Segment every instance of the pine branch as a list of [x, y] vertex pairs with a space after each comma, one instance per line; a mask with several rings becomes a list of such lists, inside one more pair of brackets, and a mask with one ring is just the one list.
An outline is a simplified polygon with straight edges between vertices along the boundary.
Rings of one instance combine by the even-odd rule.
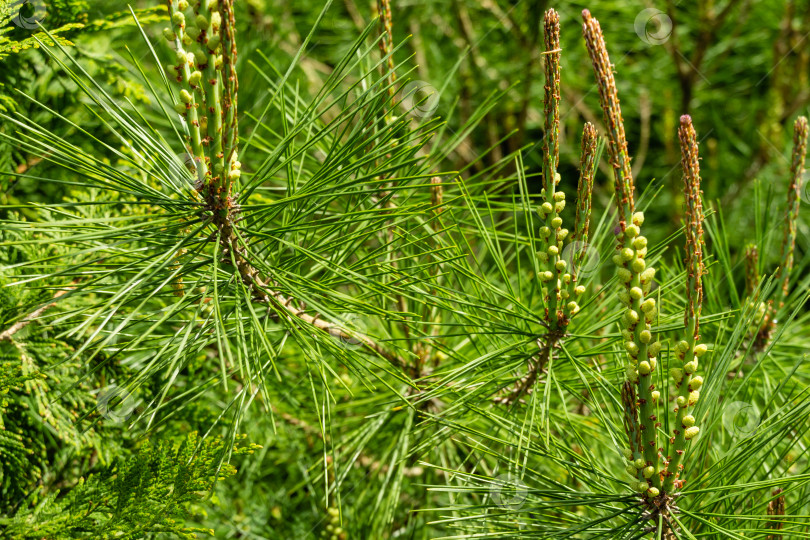
[[624, 231], [634, 212], [634, 187], [631, 167], [620, 104], [617, 92], [613, 70], [599, 22], [593, 18], [587, 9], [582, 12], [583, 18], [583, 32], [597, 82], [604, 116], [604, 123], [608, 130], [608, 151], [615, 178], [615, 192], [619, 213], [620, 226]]
[[[785, 497], [784, 497], [782, 488], [778, 488], [771, 493], [775, 498], [768, 503], [767, 514], [776, 518], [766, 523], [767, 528], [773, 530], [783, 530], [783, 522], [779, 521], [777, 517], [782, 516], [784, 520], [785, 513]], [[782, 540], [783, 536], [780, 534], [769, 534], [766, 540]]]
[[687, 303], [684, 320], [686, 331], [686, 339], [678, 343], [675, 348], [676, 355], [682, 362], [680, 366], [671, 368], [670, 373], [677, 389], [675, 426], [670, 441], [674, 454], [669, 456], [665, 473], [664, 492], [671, 494], [679, 486], [683, 467], [682, 462], [687, 445], [699, 432], [695, 417], [687, 412], [698, 402], [703, 378], [694, 374], [698, 367], [698, 358], [707, 352], [706, 344], [696, 344], [699, 337], [699, 319], [703, 301], [703, 290], [702, 277], [705, 273], [703, 262], [703, 213], [701, 199], [699, 162], [697, 136], [690, 117], [684, 114], [680, 121], [679, 138], [681, 147], [686, 211], [686, 243]]
[[[801, 205], [800, 191], [803, 187], [804, 165], [807, 150], [808, 124], [806, 117], [799, 117], [794, 123], [793, 147], [787, 205], [784, 218], [785, 230], [781, 250], [781, 263], [775, 275], [775, 279], [781, 280], [781, 294], [777, 308], [774, 298], [760, 304], [764, 314], [760, 317], [761, 321], [754, 340], [754, 351], [759, 352], [765, 350], [771, 341], [777, 321], [777, 311], [784, 306], [790, 291], [790, 278], [794, 264], [794, 254], [796, 241], [798, 217]], [[749, 287], [755, 283], [750, 279]], [[756, 282], [760, 282], [758, 276]]]
[[396, 81], [396, 74], [394, 70], [395, 62], [392, 54], [393, 50], [393, 30], [392, 13], [390, 0], [377, 0], [377, 8], [379, 20], [381, 38], [379, 42], [380, 50], [383, 58], [387, 58], [386, 62], [388, 71], [388, 93], [391, 100], [391, 110], [393, 110], [394, 98], [396, 91], [394, 84]]
[[593, 186], [595, 174], [596, 159], [597, 132], [593, 124], [586, 122], [583, 129], [581, 144], [580, 167], [580, 174], [577, 191], [577, 205], [574, 232], [574, 240], [578, 242], [587, 243], [589, 239], [589, 233]]
[[612, 258], [617, 267], [617, 275], [624, 288], [618, 298], [627, 308], [621, 321], [624, 346], [632, 363], [625, 368], [628, 381], [635, 384], [639, 418], [640, 444], [632, 446], [626, 454], [636, 469], [636, 490], [643, 492], [648, 505], [655, 505], [654, 500], [661, 494], [660, 461], [657, 433], [660, 424], [657, 417], [657, 402], [660, 396], [653, 382], [657, 364], [657, 355], [661, 347], [651, 332], [651, 325], [656, 315], [656, 304], [654, 299], [648, 297], [656, 270], [646, 264], [647, 239], [640, 233], [644, 218], [643, 212], [634, 212], [634, 187], [620, 107], [611, 65], [599, 22], [585, 9], [583, 15], [583, 30], [600, 92], [600, 101], [608, 128], [608, 151], [614, 170], [617, 209], [620, 223], [617, 235], [617, 254]]
[[800, 191], [803, 187], [804, 164], [807, 152], [808, 130], [808, 123], [807, 118], [802, 116], [795, 121], [794, 126], [793, 147], [787, 205], [785, 216], [785, 233], [782, 248], [781, 264], [777, 276], [782, 278], [782, 296], [780, 302], [780, 307], [784, 306], [785, 301], [790, 291], [790, 277], [794, 263], [794, 253], [796, 241], [798, 216], [801, 205]]
[[[545, 70], [544, 101], [543, 183], [544, 187], [543, 197], [546, 201], [542, 207], [545, 220], [545, 230], [548, 230], [547, 241], [548, 262], [553, 270], [548, 289], [548, 298], [546, 319], [551, 325], [556, 327], [565, 325], [560, 321], [564, 315], [558, 312], [558, 303], [563, 300], [560, 296], [562, 285], [562, 277], [566, 270], [564, 261], [560, 265], [563, 240], [560, 236], [562, 221], [559, 215], [565, 205], [563, 192], [556, 193], [556, 188], [561, 179], [557, 169], [559, 158], [560, 100], [560, 31], [559, 16], [554, 9], [549, 9], [544, 17]], [[546, 347], [553, 349], [554, 343], [546, 343]]]
[[237, 54], [236, 37], [236, 25], [234, 11], [234, 0], [221, 0], [220, 7], [221, 18], [224, 23], [221, 28], [223, 66], [222, 70], [223, 78], [223, 97], [222, 101], [224, 124], [222, 145], [224, 158], [226, 163], [233, 163], [237, 160], [236, 156], [238, 148], [238, 128], [237, 115], [238, 79], [236, 69]]
[[[223, 0], [219, 11], [214, 11], [218, 3], [209, 0], [195, 1], [190, 6], [186, 0], [169, 0], [169, 5], [175, 32], [165, 36], [174, 40], [179, 52], [178, 59], [187, 59], [178, 66], [178, 82], [189, 87], [181, 90], [181, 102], [177, 112], [187, 115], [191, 128], [190, 147], [199, 170], [198, 190], [201, 194], [211, 223], [216, 227], [218, 240], [224, 259], [232, 261], [242, 282], [251, 292], [252, 300], [272, 305], [279, 315], [285, 314], [290, 322], [303, 322], [338, 338], [357, 340], [368, 350], [384, 358], [396, 366], [404, 366], [408, 363], [366, 335], [350, 332], [294, 306], [301, 303], [282, 294], [273, 280], [261, 274], [247, 257], [248, 245], [243, 239], [237, 225], [241, 209], [233, 194], [234, 185], [241, 177], [241, 164], [238, 160], [236, 145], [238, 126], [235, 108], [235, 100], [238, 81], [234, 63], [236, 58], [235, 29], [229, 27], [234, 24], [231, 0]], [[195, 26], [186, 26], [186, 11], [193, 8]], [[207, 127], [207, 136], [198, 143], [197, 136]], [[183, 51], [183, 46], [196, 48], [193, 53]], [[196, 116], [198, 105], [205, 114], [201, 117]], [[227, 69], [224, 85], [221, 71]], [[230, 158], [226, 161], [224, 153], [226, 148]], [[197, 70], [190, 73], [189, 64]], [[200, 130], [193, 129], [199, 123]]]
[[[32, 322], [34, 322], [48, 310], [56, 305], [56, 302], [51, 302], [40, 307], [27, 315], [0, 334], [0, 341], [11, 341], [14, 334], [15, 334]], [[52, 298], [55, 300], [67, 293], [71, 289], [64, 289], [57, 291]]]
[[754, 244], [750, 244], [745, 247], [744, 253], [745, 261], [745, 274], [746, 278], [745, 285], [746, 294], [749, 296], [753, 295], [756, 290], [760, 285], [761, 279], [759, 272], [759, 252], [758, 247]]

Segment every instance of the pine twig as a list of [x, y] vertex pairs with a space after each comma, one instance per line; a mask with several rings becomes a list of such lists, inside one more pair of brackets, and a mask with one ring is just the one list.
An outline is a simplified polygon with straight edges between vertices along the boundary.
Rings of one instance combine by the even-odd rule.
[[[785, 516], [785, 500], [782, 488], [778, 488], [771, 494], [776, 497], [768, 503], [767, 514], [770, 516]], [[775, 519], [767, 522], [766, 526], [770, 529], [775, 530], [783, 530], [783, 523]], [[782, 540], [783, 536], [780, 534], [769, 534], [767, 537], [768, 540]]]
[[186, 24], [185, 11], [188, 7], [188, 2], [184, 0], [167, 0], [173, 31], [168, 29], [164, 30], [164, 37], [172, 43], [176, 52], [175, 79], [178, 84], [187, 84], [192, 91], [185, 90], [180, 92], [180, 100], [175, 106], [178, 113], [186, 117], [190, 135], [188, 150], [194, 158], [194, 168], [198, 181], [197, 188], [202, 188], [202, 180], [208, 176], [209, 172], [202, 144], [202, 134], [198, 109], [199, 105], [195, 90], [201, 82], [202, 74], [196, 70], [192, 71], [191, 67], [196, 60], [195, 55], [186, 49], [186, 44], [190, 43], [191, 35], [186, 32], [187, 28], [192, 33], [196, 31], [196, 27], [188, 28]]
[[766, 348], [770, 340], [776, 325], [778, 307], [783, 307], [790, 292], [790, 277], [794, 264], [794, 255], [797, 231], [797, 224], [799, 212], [801, 206], [800, 191], [802, 184], [804, 172], [804, 162], [806, 157], [808, 133], [808, 123], [806, 117], [798, 117], [794, 124], [793, 146], [787, 206], [785, 213], [785, 229], [781, 252], [781, 263], [775, 275], [776, 279], [782, 279], [781, 296], [777, 307], [774, 298], [762, 304], [765, 311], [760, 328], [758, 329], [754, 344], [754, 350], [759, 353]]
[[[434, 355], [435, 343], [439, 330], [440, 313], [425, 302], [422, 313], [422, 318], [426, 326], [425, 330], [431, 337], [429, 341], [418, 340], [414, 348], [417, 355], [416, 374], [421, 375], [424, 367], [430, 357]], [[444, 192], [441, 176], [434, 176], [430, 178], [431, 210], [438, 225], [437, 229], [442, 229], [442, 221], [441, 216], [443, 212]], [[439, 280], [443, 265], [439, 263], [431, 265], [429, 272], [433, 279]], [[441, 248], [435, 235], [430, 238], [431, 250], [437, 250]], [[437, 291], [435, 287], [431, 289], [431, 296], [437, 296]]]
[[221, 32], [223, 66], [222, 71], [223, 77], [223, 109], [224, 125], [222, 139], [223, 152], [226, 163], [231, 163], [237, 160], [236, 156], [238, 145], [237, 103], [238, 89], [238, 79], [236, 71], [237, 50], [236, 43], [236, 27], [233, 6], [234, 0], [220, 0], [220, 13], [222, 20], [227, 22], [222, 25]]
[[576, 270], [582, 258], [581, 246], [574, 246], [574, 253], [570, 261], [564, 258], [564, 248], [574, 240], [587, 243], [592, 188], [595, 164], [596, 130], [590, 123], [585, 125], [582, 142], [581, 171], [578, 185], [577, 210], [574, 235], [569, 236], [569, 231], [563, 225], [561, 214], [566, 204], [564, 192], [556, 189], [562, 179], [557, 171], [559, 162], [560, 96], [560, 21], [558, 13], [550, 8], [544, 15], [545, 77], [544, 100], [543, 184], [539, 214], [544, 221], [540, 234], [543, 250], [538, 253], [541, 262], [546, 269], [540, 273], [539, 278], [544, 284], [542, 291], [545, 302], [545, 309], [542, 317], [546, 331], [539, 339], [540, 356], [536, 362], [530, 363], [529, 372], [519, 383], [517, 389], [506, 398], [498, 397], [495, 401], [510, 402], [529, 392], [553, 356], [554, 351], [565, 336], [565, 331], [571, 319], [579, 310], [579, 304], [573, 299], [585, 293], [585, 287], [576, 285]]
[[588, 122], [584, 125], [581, 143], [580, 168], [580, 174], [577, 192], [577, 207], [574, 231], [574, 240], [580, 242], [587, 242], [589, 238], [589, 231], [593, 186], [595, 174], [596, 158], [597, 133], [594, 125]]
[[[553, 347], [557, 346], [559, 338], [552, 339], [547, 336], [538, 340], [538, 345], [540, 349], [538, 355], [530, 358], [528, 373], [522, 378], [518, 380], [514, 390], [505, 396], [496, 396], [493, 401], [496, 403], [510, 405], [520, 400], [525, 395], [530, 395], [540, 375], [546, 373], [545, 369], [554, 354]], [[548, 347], [547, 343], [552, 343], [552, 347]]]
[[620, 225], [623, 231], [634, 211], [633, 178], [622, 115], [613, 72], [613, 65], [611, 64], [599, 22], [593, 18], [588, 10], [583, 10], [583, 32], [596, 77], [604, 116], [604, 123], [609, 132], [608, 143], [608, 154], [614, 171], [615, 189], [619, 212]]
[[[592, 204], [593, 183], [595, 178], [597, 137], [596, 128], [590, 123], [585, 123], [581, 143], [580, 166], [580, 174], [577, 187], [577, 194], [574, 231], [571, 241], [573, 245], [571, 256], [571, 266], [568, 270], [570, 278], [564, 285], [569, 298], [572, 294], [577, 297], [584, 293], [584, 286], [578, 285], [580, 270], [590, 253], [589, 238], [590, 219]], [[565, 308], [571, 313], [570, 307]]]
[[[166, 29], [163, 36], [174, 43], [177, 53], [176, 80], [182, 86], [177, 111], [186, 117], [190, 130], [189, 149], [194, 157], [198, 175], [197, 188], [204, 200], [206, 210], [211, 213], [211, 223], [216, 227], [218, 240], [224, 253], [234, 264], [241, 280], [251, 292], [253, 300], [273, 305], [279, 314], [285, 314], [293, 322], [303, 322], [339, 339], [360, 341], [364, 348], [398, 366], [405, 366], [406, 362], [366, 335], [347, 331], [334, 324], [307, 313], [305, 307], [294, 307], [295, 299], [283, 295], [275, 282], [260, 274], [247, 258], [247, 243], [241, 238], [236, 223], [240, 208], [232, 195], [233, 185], [241, 177], [241, 164], [237, 157], [238, 127], [236, 104], [238, 81], [235, 65], [237, 54], [232, 0], [178, 0], [167, 0], [174, 31]], [[186, 24], [186, 14], [191, 9], [194, 16], [193, 23]], [[206, 113], [200, 117], [198, 109]]]
[[[557, 192], [556, 188], [560, 181], [560, 176], [557, 170], [559, 157], [560, 101], [560, 29], [559, 16], [555, 10], [549, 9], [546, 13], [544, 19], [545, 66], [544, 107], [543, 181], [544, 185], [543, 196], [546, 202], [542, 205], [542, 210], [545, 215], [545, 230], [550, 234], [544, 235], [547, 240], [548, 263], [552, 270], [548, 291], [546, 319], [552, 327], [559, 327], [563, 325], [564, 314], [558, 311], [558, 303], [562, 302], [561, 293], [562, 278], [566, 271], [565, 262], [561, 259], [563, 249], [562, 220], [559, 215], [565, 204], [563, 191]], [[546, 343], [547, 348], [553, 348], [553, 343]]]
[[785, 214], [785, 233], [782, 248], [782, 254], [779, 272], [782, 282], [782, 296], [779, 307], [783, 306], [789, 292], [790, 276], [794, 263], [794, 253], [796, 240], [798, 216], [801, 204], [800, 193], [804, 172], [804, 164], [807, 152], [808, 126], [807, 118], [802, 116], [795, 121], [794, 126], [793, 149], [787, 207]]
[[750, 244], [745, 247], [744, 253], [745, 261], [746, 291], [746, 295], [752, 295], [759, 285], [761, 280], [759, 272], [759, 252], [758, 247], [754, 244]]
[[[35, 321], [49, 309], [55, 306], [57, 302], [49, 302], [26, 315], [20, 320], [4, 331], [0, 335], [0, 341], [11, 341], [14, 334], [15, 334], [24, 328], [30, 323]], [[53, 297], [53, 301], [67, 293], [71, 289], [61, 289], [56, 292]]]
[[394, 70], [395, 64], [392, 53], [393, 49], [393, 30], [392, 13], [390, 4], [390, 0], [377, 0], [377, 5], [380, 27], [381, 37], [379, 45], [383, 58], [387, 57], [388, 77], [388, 92], [392, 101], [391, 106], [393, 110], [395, 90], [394, 85], [396, 79], [396, 75]]
[[638, 442], [626, 450], [625, 455], [636, 470], [636, 489], [644, 493], [648, 505], [652, 507], [661, 493], [660, 464], [657, 431], [660, 425], [656, 415], [659, 392], [652, 381], [656, 372], [657, 358], [660, 346], [651, 332], [651, 324], [656, 315], [655, 299], [647, 298], [655, 275], [655, 269], [646, 265], [647, 239], [640, 234], [645, 215], [641, 212], [634, 212], [634, 186], [622, 117], [611, 64], [599, 23], [587, 10], [583, 10], [583, 32], [596, 77], [605, 121], [608, 131], [608, 151], [614, 173], [619, 226], [617, 233], [617, 254], [613, 257], [619, 280], [626, 287], [618, 297], [626, 309], [621, 321], [624, 346], [632, 362], [626, 367], [627, 380], [636, 386], [640, 437]]
[[[380, 27], [380, 38], [379, 45], [381, 53], [386, 62], [388, 70], [387, 75], [387, 82], [390, 105], [383, 119], [384, 124], [391, 124], [394, 120], [392, 112], [394, 111], [396, 90], [394, 85], [396, 80], [395, 63], [393, 56], [393, 20], [390, 0], [377, 0], [377, 5]], [[388, 222], [386, 230], [386, 238], [388, 247], [389, 263], [393, 269], [397, 269], [396, 254], [392, 248], [395, 237], [395, 230], [393, 222]], [[388, 180], [384, 185], [386, 189], [378, 195], [381, 199], [388, 196], [384, 203], [384, 207], [390, 209], [395, 208], [392, 200], [395, 195], [396, 182]], [[396, 298], [397, 307], [402, 314], [408, 312], [408, 307], [405, 297], [397, 293]], [[415, 363], [410, 369], [415, 378], [420, 377], [421, 367], [421, 355], [417, 353]], [[402, 328], [406, 341], [411, 342], [411, 336], [408, 324], [404, 323]]]
[[686, 240], [687, 306], [685, 312], [686, 339], [678, 343], [675, 348], [676, 355], [682, 362], [681, 366], [670, 369], [670, 374], [677, 389], [676, 408], [677, 414], [670, 443], [674, 454], [669, 456], [665, 473], [664, 491], [671, 494], [681, 483], [680, 478], [683, 468], [682, 461], [688, 442], [699, 433], [699, 427], [695, 425], [695, 418], [687, 412], [699, 400], [699, 390], [703, 382], [702, 377], [695, 375], [698, 365], [698, 358], [708, 350], [706, 344], [697, 344], [699, 337], [699, 320], [703, 298], [702, 276], [706, 273], [703, 263], [703, 232], [702, 223], [704, 218], [701, 201], [699, 162], [697, 136], [690, 117], [684, 114], [680, 121], [679, 138], [681, 147], [686, 211]]
[[[541, 261], [548, 269], [541, 273], [541, 280], [548, 283], [543, 290], [546, 306], [544, 318], [552, 334], [562, 336], [571, 319], [580, 309], [574, 298], [584, 293], [584, 288], [574, 285], [577, 264], [582, 254], [577, 249], [570, 261], [564, 258], [566, 243], [575, 240], [563, 226], [561, 214], [566, 204], [566, 194], [557, 188], [562, 178], [557, 171], [559, 160], [560, 100], [560, 27], [559, 16], [555, 10], [549, 8], [544, 17], [545, 72], [544, 103], [545, 130], [543, 149], [544, 158], [543, 163], [544, 186], [541, 192], [542, 204], [538, 212], [545, 222], [539, 233], [545, 247], [539, 254]], [[583, 135], [582, 169], [578, 189], [578, 202], [586, 212], [590, 210], [594, 156], [590, 154], [595, 148], [595, 131], [592, 126], [586, 125]], [[580, 232], [587, 235], [587, 223], [578, 216]], [[550, 342], [544, 345], [552, 350], [557, 343]]]

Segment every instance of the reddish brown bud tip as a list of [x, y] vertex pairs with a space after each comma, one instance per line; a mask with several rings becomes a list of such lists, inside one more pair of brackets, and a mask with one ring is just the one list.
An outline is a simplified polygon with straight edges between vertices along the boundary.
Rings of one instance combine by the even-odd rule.
[[634, 212], [634, 185], [621, 110], [613, 70], [598, 20], [592, 18], [586, 9], [583, 13], [583, 33], [596, 78], [608, 139], [608, 154], [614, 174], [616, 200], [620, 223], [623, 231]]

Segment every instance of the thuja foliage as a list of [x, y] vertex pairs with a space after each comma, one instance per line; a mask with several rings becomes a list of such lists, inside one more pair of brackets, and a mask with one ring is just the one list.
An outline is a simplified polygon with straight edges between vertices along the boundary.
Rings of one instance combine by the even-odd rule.
[[[320, 538], [747, 538], [808, 537], [808, 473], [807, 278], [799, 238], [808, 127], [804, 117], [797, 118], [782, 218], [764, 219], [752, 247], [730, 245], [721, 207], [702, 198], [699, 127], [685, 114], [677, 130], [681, 153], [679, 171], [655, 184], [676, 183], [683, 194], [678, 226], [663, 242], [648, 242], [645, 210], [656, 203], [655, 190], [636, 187], [615, 73], [599, 23], [585, 10], [582, 29], [604, 117], [581, 128], [579, 174], [570, 176], [560, 164], [561, 117], [567, 108], [560, 36], [567, 24], [553, 8], [542, 18], [544, 75], [542, 170], [525, 168], [523, 147], [486, 166], [474, 155], [461, 171], [444, 171], [449, 156], [463, 155], [464, 139], [507, 91], [492, 96], [455, 134], [433, 114], [431, 92], [423, 93], [394, 41], [397, 4], [379, 0], [376, 14], [309, 93], [296, 77], [314, 74], [306, 56], [318, 31], [317, 24], [283, 67], [262, 51], [242, 47], [240, 8], [233, 0], [167, 0], [161, 27], [148, 26], [142, 12], [130, 14], [146, 55], [130, 59], [149, 100], [124, 100], [47, 28], [31, 37], [90, 105], [93, 129], [26, 93], [18, 97], [47, 115], [3, 114], [5, 143], [53, 165], [38, 180], [69, 185], [66, 198], [45, 205], [11, 204], [2, 225], [1, 388], [2, 532], [13, 538], [90, 538], [180, 536]], [[777, 238], [780, 266], [767, 269], [758, 254]], [[600, 183], [612, 185], [610, 201], [594, 196]], [[604, 153], [613, 179], [596, 174]]]
[[[6, 287], [0, 297], [0, 318], [4, 329], [0, 334], [0, 355], [3, 367], [0, 379], [0, 488], [2, 499], [0, 523], [4, 538], [141, 538], [148, 534], [168, 531], [190, 539], [199, 528], [185, 525], [186, 519], [211, 490], [216, 480], [228, 478], [237, 471], [223, 460], [227, 455], [252, 453], [257, 445], [228, 446], [218, 437], [201, 438], [193, 431], [174, 443], [179, 434], [140, 443], [126, 431], [123, 421], [138, 401], [137, 394], [116, 392], [110, 384], [124, 381], [132, 374], [124, 367], [109, 363], [104, 355], [75, 355], [81, 343], [59, 334], [63, 327], [57, 324], [41, 324], [47, 312], [58, 309], [54, 301], [67, 293]], [[53, 251], [31, 247], [12, 251], [2, 261], [6, 269]], [[9, 284], [8, 276], [3, 276], [3, 285]], [[117, 398], [127, 396], [124, 404]]]
[[[5, 524], [4, 535], [15, 538], [142, 538], [148, 534], [167, 533], [180, 538], [197, 538], [196, 533], [209, 531], [184, 524], [190, 513], [189, 507], [203, 499], [217, 480], [225, 480], [235, 473], [233, 466], [220, 464], [223, 445], [221, 439], [208, 439], [198, 446], [197, 434], [192, 434], [178, 445], [162, 442], [152, 446], [147, 442], [130, 458], [91, 475], [86, 480], [81, 476], [65, 497], [56, 491], [44, 497], [21, 501], [25, 508]], [[235, 448], [237, 454], [251, 452], [251, 447]]]
[[[85, 0], [64, 0], [49, 2], [22, 0], [1, 0], [0, 5], [0, 58], [3, 62], [4, 69], [0, 79], [0, 110], [6, 110], [16, 106], [15, 86], [18, 90], [22, 82], [27, 82], [44, 67], [32, 62], [29, 54], [42, 47], [51, 47], [58, 43], [63, 46], [74, 46], [74, 38], [113, 29], [132, 25], [131, 11], [127, 10], [116, 12], [91, 20], [88, 14], [91, 5]], [[113, 61], [96, 58], [96, 74], [99, 78], [114, 74], [118, 76], [124, 73], [120, 65]], [[139, 20], [145, 23], [161, 19], [162, 6], [136, 10]]]
[[[47, 11], [44, 5], [35, 3], [19, 2], [15, 0], [4, 0], [0, 5], [0, 59], [33, 48], [38, 48], [40, 44], [53, 45], [52, 38], [42, 31], [32, 35], [25, 30], [39, 29], [39, 22], [46, 16]], [[88, 9], [85, 1], [74, 1], [61, 6], [56, 17], [63, 17], [68, 22], [53, 29], [51, 33], [59, 42], [68, 45], [73, 44], [58, 34], [68, 33], [82, 26], [81, 22], [75, 21], [78, 17], [87, 17], [83, 13]]]
[[[42, 48], [54, 46], [54, 41], [71, 49], [73, 53], [86, 61], [86, 68], [94, 77], [109, 84], [113, 93], [123, 99], [146, 101], [144, 86], [130, 77], [127, 68], [116, 55], [108, 53], [106, 42], [126, 39], [136, 28], [130, 11], [111, 11], [108, 4], [90, 3], [84, 0], [37, 1], [29, 0], [3, 0], [0, 4], [0, 60], [3, 68], [0, 72], [0, 111], [15, 111], [23, 115], [40, 119], [47, 118], [49, 114], [41, 108], [32, 106], [22, 95], [36, 95], [43, 105], [73, 119], [81, 119], [84, 127], [91, 131], [97, 128], [97, 122], [86, 117], [81, 96], [58, 69], [53, 68]], [[8, 144], [0, 144], [0, 166], [11, 174], [0, 176], [0, 204], [12, 204], [46, 196], [58, 198], [65, 195], [66, 187], [55, 184], [44, 185], [35, 180], [23, 178], [21, 174], [44, 161]], [[146, 22], [161, 20], [166, 6], [152, 6], [135, 10], [140, 20]], [[0, 122], [0, 129], [7, 129], [4, 123]], [[6, 210], [0, 210], [0, 215], [6, 216]]]

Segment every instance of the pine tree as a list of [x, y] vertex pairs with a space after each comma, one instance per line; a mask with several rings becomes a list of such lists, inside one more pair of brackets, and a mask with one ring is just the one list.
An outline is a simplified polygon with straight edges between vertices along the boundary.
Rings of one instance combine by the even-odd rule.
[[[138, 31], [145, 57], [130, 59], [141, 79], [120, 85], [91, 69], [56, 27], [28, 37], [89, 105], [90, 124], [22, 92], [16, 99], [42, 114], [2, 113], [1, 141], [50, 165], [39, 179], [68, 187], [58, 202], [12, 205], [0, 231], [0, 427], [0, 528], [9, 538], [249, 537], [255, 529], [295, 538], [685, 538], [806, 536], [808, 411], [806, 365], [806, 283], [797, 242], [807, 139], [807, 119], [796, 120], [785, 218], [770, 224], [782, 237], [778, 270], [758, 257], [766, 242], [734, 252], [719, 205], [702, 197], [699, 122], [684, 114], [676, 133], [681, 147], [680, 174], [662, 180], [682, 190], [681, 229], [654, 242], [653, 194], [638, 187], [614, 68], [599, 22], [585, 10], [582, 29], [604, 117], [577, 128], [578, 172], [562, 164], [560, 150], [567, 99], [561, 36], [572, 26], [552, 8], [542, 18], [544, 77], [542, 104], [542, 164], [536, 172], [522, 161], [530, 148], [511, 150], [493, 163], [472, 155], [461, 172], [444, 169], [499, 100], [511, 99], [508, 84], [472, 113], [456, 134], [435, 113], [445, 87], [417, 80], [396, 41], [397, 4], [379, 0], [376, 13], [312, 90], [301, 82], [318, 28], [329, 15], [329, 1], [285, 67], [242, 44], [240, 8], [233, 0], [167, 0], [166, 5], [80, 24], [88, 32]], [[128, 99], [131, 82], [143, 90], [142, 99]], [[604, 156], [611, 180], [597, 174]]]

